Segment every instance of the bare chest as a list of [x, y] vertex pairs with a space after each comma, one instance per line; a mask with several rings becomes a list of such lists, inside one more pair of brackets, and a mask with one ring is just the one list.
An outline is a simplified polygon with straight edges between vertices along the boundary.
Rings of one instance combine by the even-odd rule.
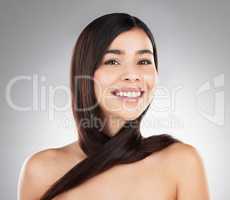
[[173, 181], [167, 173], [158, 166], [153, 167], [152, 165], [144, 164], [146, 165], [134, 164], [124, 166], [116, 166], [99, 175], [92, 178], [79, 186], [57, 196], [54, 200], [176, 200], [175, 196], [176, 192], [175, 185]]

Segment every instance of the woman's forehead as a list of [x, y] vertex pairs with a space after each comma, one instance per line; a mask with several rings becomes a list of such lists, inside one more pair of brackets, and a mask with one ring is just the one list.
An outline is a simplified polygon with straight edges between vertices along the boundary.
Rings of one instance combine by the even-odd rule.
[[140, 54], [141, 50], [143, 52], [142, 50], [148, 50], [149, 52], [153, 52], [153, 49], [151, 41], [147, 35], [144, 31], [135, 29], [136, 30], [130, 30], [122, 33], [115, 38], [111, 43], [107, 51], [108, 54], [110, 50], [120, 50], [116, 52], [118, 53], [116, 54], [135, 53]]

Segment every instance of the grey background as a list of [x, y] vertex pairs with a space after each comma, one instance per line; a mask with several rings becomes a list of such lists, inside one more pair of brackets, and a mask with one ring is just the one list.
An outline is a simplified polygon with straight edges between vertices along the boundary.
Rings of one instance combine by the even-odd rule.
[[[230, 2], [222, 0], [217, 1], [190, 1], [186, 0], [162, 1], [96, 1], [50, 0], [46, 1], [4, 0], [0, 2], [0, 60], [1, 64], [0, 79], [1, 99], [0, 103], [1, 109], [1, 176], [0, 195], [1, 199], [13, 200], [17, 198], [17, 185], [21, 168], [25, 159], [34, 153], [43, 149], [61, 146], [74, 141], [77, 137], [70, 108], [68, 106], [61, 111], [56, 111], [52, 114], [51, 100], [55, 99], [54, 104], [60, 107], [67, 104], [69, 95], [59, 88], [52, 99], [52, 92], [55, 87], [69, 88], [69, 76], [70, 58], [74, 44], [81, 30], [90, 22], [97, 17], [110, 12], [127, 12], [140, 18], [151, 28], [155, 37], [158, 49], [160, 74], [159, 93], [143, 124], [143, 136], [167, 132], [191, 144], [197, 148], [202, 156], [206, 168], [212, 200], [230, 200], [229, 182], [230, 178], [229, 165], [229, 110], [229, 68], [229, 34]], [[19, 111], [12, 107], [7, 98], [7, 87], [13, 79], [25, 75], [29, 80], [18, 81], [11, 89], [10, 96], [14, 103], [21, 106], [27, 106], [34, 105], [33, 110], [27, 111]], [[38, 91], [32, 83], [38, 77]], [[204, 83], [207, 89], [201, 94], [196, 93], [203, 88]], [[41, 101], [47, 106], [43, 111], [40, 105]], [[46, 95], [42, 97], [42, 87]], [[36, 110], [36, 94], [38, 98]], [[216, 79], [216, 84], [212, 81]]]

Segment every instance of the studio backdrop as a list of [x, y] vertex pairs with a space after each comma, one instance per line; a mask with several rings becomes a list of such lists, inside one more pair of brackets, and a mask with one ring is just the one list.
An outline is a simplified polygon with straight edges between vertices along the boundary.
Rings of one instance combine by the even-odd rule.
[[0, 199], [13, 200], [17, 199], [17, 190], [20, 171], [26, 158], [37, 152], [47, 148], [53, 148], [65, 145], [77, 139], [76, 129], [70, 106], [69, 80], [70, 62], [74, 45], [80, 32], [90, 21], [104, 14], [112, 12], [125, 12], [143, 19], [150, 28], [154, 35], [158, 52], [159, 66], [159, 79], [156, 94], [150, 108], [143, 121], [142, 130], [144, 135], [168, 133], [196, 147], [203, 159], [207, 175], [212, 200], [230, 200], [229, 182], [230, 176], [230, 165], [229, 152], [230, 140], [229, 66], [230, 2], [222, 0], [206, 0], [200, 1], [176, 0], [172, 1], [166, 0], [161, 1], [149, 0], [138, 1], [134, 0], [99, 1], [53, 0], [46, 1], [2, 0], [0, 4], [0, 67], [1, 115], [0, 119], [1, 131], [1, 176]]

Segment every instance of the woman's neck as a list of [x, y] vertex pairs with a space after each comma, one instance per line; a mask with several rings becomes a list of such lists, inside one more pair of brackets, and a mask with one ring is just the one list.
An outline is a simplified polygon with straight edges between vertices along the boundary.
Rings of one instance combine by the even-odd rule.
[[112, 137], [117, 134], [122, 127], [125, 123], [125, 120], [122, 119], [118, 117], [113, 116], [109, 115], [111, 116], [105, 116], [104, 118], [105, 122], [105, 126], [104, 128], [105, 134], [110, 135], [108, 136]]

